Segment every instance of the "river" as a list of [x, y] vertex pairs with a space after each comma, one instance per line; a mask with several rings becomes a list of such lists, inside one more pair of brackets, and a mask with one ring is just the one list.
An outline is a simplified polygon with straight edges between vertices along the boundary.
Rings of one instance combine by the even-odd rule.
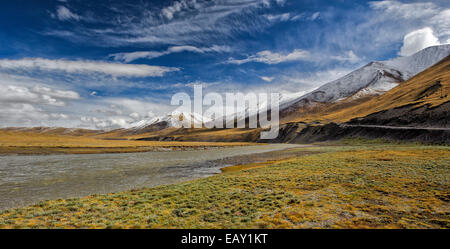
[[87, 196], [91, 194], [99, 194], [122, 191], [144, 187], [151, 187], [164, 184], [170, 184], [213, 175], [220, 172], [220, 168], [229, 165], [232, 161], [223, 159], [236, 157], [240, 158], [238, 163], [243, 163], [242, 158], [260, 153], [283, 150], [301, 146], [288, 144], [270, 144], [263, 145], [221, 148], [213, 148], [201, 150], [131, 153], [113, 154], [56, 155], [16, 156], [0, 156], [0, 210], [24, 206], [44, 200]]

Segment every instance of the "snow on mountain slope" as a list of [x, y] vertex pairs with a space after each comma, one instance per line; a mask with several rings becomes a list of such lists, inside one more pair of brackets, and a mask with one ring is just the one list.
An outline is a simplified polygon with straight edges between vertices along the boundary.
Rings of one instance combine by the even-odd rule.
[[169, 128], [167, 127], [181, 127], [183, 124], [183, 122], [188, 122], [193, 125], [198, 124], [202, 124], [202, 122], [210, 122], [211, 120], [196, 113], [180, 112], [175, 111], [165, 116], [157, 117], [149, 119], [145, 119], [134, 123], [129, 126], [133, 127], [128, 130], [134, 131], [143, 129], [148, 128], [154, 125], [159, 125], [164, 122], [166, 125], [161, 127]]
[[446, 44], [444, 45], [434, 46], [426, 48], [410, 56], [404, 57], [400, 57], [390, 60], [381, 62], [389, 66], [405, 73], [405, 75], [409, 78], [421, 72], [444, 58], [449, 55], [450, 48], [450, 44]]
[[173, 112], [167, 116], [165, 120], [166, 122], [167, 120], [169, 128], [170, 127], [182, 127], [184, 122], [190, 123], [193, 125], [201, 125], [205, 123], [212, 121], [208, 118], [201, 115], [197, 113], [179, 112]]
[[[266, 109], [269, 110], [270, 106], [268, 102], [266, 101], [264, 102], [259, 102], [257, 108], [251, 108], [247, 106], [246, 105], [245, 110], [229, 115], [228, 116], [234, 115], [236, 117], [240, 117], [245, 116], [245, 118], [258, 114], [260, 110]], [[305, 93], [303, 90], [302, 92], [286, 93], [279, 93], [279, 96], [278, 101], [281, 108], [285, 103], [287, 103], [304, 95]], [[223, 120], [228, 120], [225, 116]]]
[[155, 118], [145, 119], [130, 124], [131, 129], [135, 129], [136, 130], [141, 129], [156, 123], [161, 121], [162, 120], [158, 117], [153, 117]]
[[402, 72], [392, 68], [387, 67], [383, 64], [379, 62], [373, 62], [337, 80], [331, 82], [304, 96], [305, 97], [318, 102], [333, 102], [342, 98], [348, 97], [368, 87], [369, 92], [382, 90], [383, 89], [388, 90], [396, 85], [397, 83], [407, 79]]
[[[158, 128], [181, 127], [184, 120], [193, 124], [206, 124], [213, 121], [213, 120], [207, 117], [200, 115], [196, 113], [180, 112], [174, 112], [164, 116], [156, 117], [148, 119], [141, 120], [131, 124], [129, 131], [133, 132], [141, 130], [151, 130], [152, 127]], [[304, 92], [300, 92], [296, 93], [280, 93], [279, 98], [279, 103], [285, 103], [292, 100], [304, 95]], [[264, 103], [260, 103], [259, 109], [251, 108], [246, 107], [245, 112], [245, 117], [248, 117], [250, 115], [256, 115], [260, 109], [267, 106], [267, 102], [262, 102]], [[239, 117], [241, 113], [234, 114]], [[223, 118], [226, 120], [226, 117]]]
[[388, 61], [372, 62], [356, 70], [337, 80], [330, 82], [307, 94], [283, 106], [288, 107], [297, 104], [302, 100], [306, 99], [310, 101], [321, 102], [335, 102], [348, 97], [353, 96], [354, 99], [368, 94], [372, 95], [381, 94], [393, 88], [402, 82], [417, 74], [436, 63], [450, 54], [450, 44], [426, 48], [410, 56], [404, 57], [399, 57]]

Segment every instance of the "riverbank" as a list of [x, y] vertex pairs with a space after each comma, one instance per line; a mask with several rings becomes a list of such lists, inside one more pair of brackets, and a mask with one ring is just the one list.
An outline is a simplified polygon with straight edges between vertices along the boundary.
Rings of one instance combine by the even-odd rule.
[[450, 207], [448, 203], [450, 196], [450, 168], [449, 147], [434, 146], [378, 144], [367, 144], [355, 146], [328, 146], [303, 148], [303, 150], [317, 153], [287, 159], [283, 159], [254, 168], [240, 170], [182, 183], [152, 188], [144, 188], [117, 193], [62, 200], [45, 201], [29, 207], [1, 212], [0, 217], [0, 228], [267, 228], [450, 228]]

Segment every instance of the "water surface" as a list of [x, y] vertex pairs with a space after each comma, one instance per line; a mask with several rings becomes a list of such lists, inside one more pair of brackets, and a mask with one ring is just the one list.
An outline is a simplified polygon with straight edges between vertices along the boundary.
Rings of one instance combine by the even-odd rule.
[[226, 158], [280, 150], [300, 146], [285, 144], [264, 145], [223, 148], [214, 148], [202, 150], [109, 154], [61, 155], [9, 156], [0, 156], [0, 209], [13, 208], [31, 204], [43, 200], [86, 196], [95, 193], [106, 193], [122, 191], [142, 187], [150, 187], [165, 184], [169, 184], [212, 175], [220, 172], [220, 168], [226, 166]]

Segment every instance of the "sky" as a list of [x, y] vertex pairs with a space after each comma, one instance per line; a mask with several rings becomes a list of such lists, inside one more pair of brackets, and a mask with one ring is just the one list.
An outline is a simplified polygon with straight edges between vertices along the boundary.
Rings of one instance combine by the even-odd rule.
[[277, 92], [290, 96], [299, 96], [375, 60], [383, 60], [410, 55], [428, 46], [450, 43], [450, 1], [355, 1], [335, 0], [331, 1], [313, 0], [229, 0], [207, 1], [201, 0], [149, 1], [101, 0], [36, 0], [0, 1], [0, 126], [36, 126], [93, 128], [98, 129], [127, 128], [137, 121], [163, 115], [177, 107], [170, 106], [171, 95], [180, 92], [192, 93], [194, 84], [202, 84], [205, 92]]

